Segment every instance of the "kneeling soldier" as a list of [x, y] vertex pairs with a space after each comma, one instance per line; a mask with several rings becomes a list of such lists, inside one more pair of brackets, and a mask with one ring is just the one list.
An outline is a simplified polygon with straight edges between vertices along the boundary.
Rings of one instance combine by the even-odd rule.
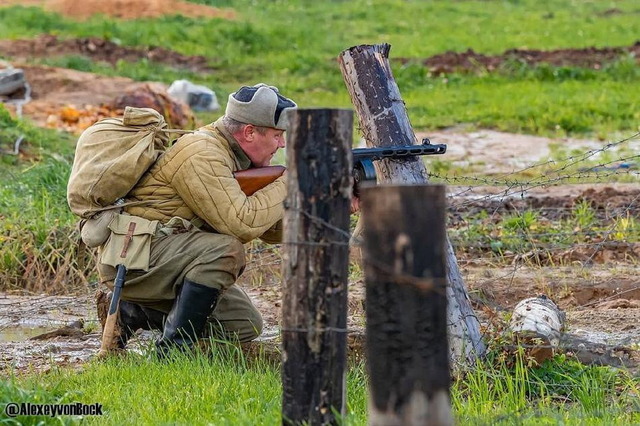
[[[251, 87], [245, 86], [230, 95], [224, 116], [213, 123], [182, 137], [158, 159], [128, 195], [125, 201], [142, 203], [126, 207], [123, 216], [129, 215], [149, 222], [154, 231], [150, 239], [147, 270], [128, 269], [121, 297], [119, 323], [121, 334], [119, 346], [124, 347], [132, 332], [139, 328], [162, 329], [162, 336], [156, 343], [157, 352], [163, 357], [171, 347], [190, 348], [210, 325], [218, 337], [246, 342], [260, 336], [263, 326], [262, 317], [245, 292], [235, 283], [245, 266], [244, 244], [258, 237], [269, 243], [280, 242], [282, 235], [283, 204], [286, 194], [286, 177], [282, 176], [250, 196], [244, 194], [234, 176], [234, 172], [269, 165], [277, 150], [285, 146], [284, 132], [287, 128], [287, 111], [297, 106], [294, 102], [280, 94], [276, 87], [259, 84]], [[100, 249], [99, 270], [101, 281], [112, 287], [116, 271], [112, 263], [102, 258], [110, 251], [104, 246]]]

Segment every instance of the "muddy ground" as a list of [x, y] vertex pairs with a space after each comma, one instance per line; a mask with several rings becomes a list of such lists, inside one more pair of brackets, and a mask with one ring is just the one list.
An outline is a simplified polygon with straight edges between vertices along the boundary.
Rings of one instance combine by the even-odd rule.
[[[465, 248], [458, 251], [458, 261], [475, 311], [485, 328], [490, 329], [521, 300], [541, 294], [548, 296], [567, 314], [566, 334], [583, 338], [588, 346], [604, 345], [619, 355], [594, 361], [625, 365], [635, 369], [640, 358], [640, 280], [637, 273], [637, 265], [640, 260], [640, 243], [612, 242], [572, 247], [559, 247], [543, 260], [521, 256], [499, 262], [489, 251], [475, 251]], [[99, 328], [94, 307], [93, 288], [76, 297], [0, 295], [0, 359], [0, 371], [48, 370], [54, 365], [80, 366], [95, 354], [99, 346]], [[476, 187], [471, 193], [467, 187], [449, 186], [449, 224], [456, 227], [455, 219], [482, 211], [489, 212], [497, 220], [504, 215], [533, 206], [553, 218], [570, 210], [577, 200], [590, 200], [603, 218], [629, 208], [636, 217], [640, 198], [640, 184], [583, 184], [538, 188], [510, 195], [502, 188]], [[240, 280], [264, 316], [268, 340], [276, 334], [281, 317], [281, 255], [276, 251], [248, 247], [248, 267]], [[364, 323], [364, 284], [361, 278], [349, 284], [349, 329], [361, 333]], [[77, 324], [44, 339], [28, 340], [32, 336], [57, 329], [73, 322]]]
[[[486, 251], [461, 250], [458, 259], [473, 306], [484, 327], [491, 327], [495, 318], [511, 311], [518, 301], [539, 294], [546, 294], [567, 313], [567, 334], [584, 338], [589, 344], [621, 349], [619, 359], [632, 366], [638, 361], [637, 351], [640, 347], [640, 280], [637, 275], [640, 246], [622, 243], [556, 249], [548, 262], [535, 266], [531, 258], [514, 256], [511, 263], [499, 263]], [[626, 214], [637, 219], [640, 196], [640, 184], [583, 185], [557, 185], [540, 177], [544, 164], [555, 147], [582, 152], [602, 150], [606, 142], [596, 140], [552, 139], [484, 130], [467, 131], [458, 127], [418, 135], [449, 146], [444, 161], [488, 177], [472, 186], [460, 186], [454, 181], [448, 183], [451, 226], [459, 226], [463, 216], [486, 211], [496, 220], [516, 210], [537, 208], [553, 219], [570, 211], [577, 202], [585, 199], [594, 205], [601, 220]], [[42, 127], [54, 127], [77, 134], [91, 122], [117, 112], [112, 106], [114, 99], [137, 83], [125, 78], [109, 78], [88, 73], [24, 63], [45, 55], [80, 55], [109, 63], [119, 59], [134, 61], [143, 58], [198, 72], [210, 72], [210, 58], [189, 57], [154, 47], [143, 49], [125, 48], [100, 39], [59, 40], [55, 36], [45, 35], [32, 40], [0, 40], [0, 56], [11, 59], [13, 66], [23, 68], [32, 90], [31, 100], [22, 106], [22, 114]], [[100, 332], [93, 304], [93, 289], [87, 289], [86, 293], [71, 297], [56, 297], [44, 295], [0, 295], [0, 375], [11, 371], [46, 370], [56, 365], [81, 366], [97, 352]], [[461, 53], [448, 52], [423, 61], [435, 73], [457, 70], [474, 71], [479, 64], [487, 70], [497, 69], [504, 61], [516, 59], [531, 63], [547, 62], [556, 65], [577, 65], [595, 68], [624, 54], [633, 53], [640, 59], [640, 43], [627, 47], [552, 51], [511, 51], [495, 57], [479, 55], [472, 51]], [[276, 251], [249, 250], [249, 266], [240, 281], [264, 315], [269, 339], [276, 333], [280, 317], [281, 257]], [[361, 332], [364, 319], [363, 305], [364, 285], [362, 280], [350, 282], [349, 329]], [[508, 174], [527, 168], [531, 171], [533, 183], [525, 188], [497, 186], [491, 176]], [[633, 152], [640, 142], [636, 139], [619, 146]], [[35, 340], [29, 338], [58, 330]], [[0, 7], [12, 2], [0, 0]], [[64, 3], [49, 1], [47, 6]], [[35, 6], [46, 2], [33, 0]], [[612, 163], [604, 169], [620, 166]]]
[[[542, 266], [520, 258], [506, 264], [486, 254], [479, 256], [460, 251], [458, 259], [473, 307], [484, 328], [490, 330], [523, 299], [543, 294], [554, 300], [567, 315], [565, 335], [568, 339], [579, 339], [595, 352], [582, 361], [622, 365], [636, 371], [640, 357], [640, 280], [637, 274], [637, 263], [640, 258], [640, 244], [621, 244], [615, 247], [576, 247], [552, 252], [553, 262]], [[100, 328], [94, 308], [93, 288], [84, 294], [72, 297], [0, 295], [0, 371], [48, 370], [55, 365], [80, 366], [98, 352]], [[281, 317], [281, 257], [278, 251], [248, 247], [249, 264], [240, 281], [263, 314], [266, 326], [265, 341], [273, 345]], [[615, 192], [617, 205], [638, 205], [640, 186], [635, 184], [613, 185], [573, 185], [533, 191], [524, 198], [528, 202], [542, 207], [563, 205], [568, 199], [587, 196], [595, 197]], [[364, 284], [362, 278], [349, 283], [349, 329], [356, 334], [362, 333], [364, 321]], [[496, 209], [489, 199], [474, 200], [469, 197], [472, 208]], [[463, 206], [465, 198], [456, 194], [462, 189], [452, 186], [448, 191]], [[149, 333], [143, 333], [140, 340], [147, 341], [154, 337]], [[32, 338], [54, 330], [53, 334]], [[452, 214], [461, 207], [449, 208]], [[490, 189], [482, 188], [486, 195]], [[494, 214], [501, 215], [498, 208]]]

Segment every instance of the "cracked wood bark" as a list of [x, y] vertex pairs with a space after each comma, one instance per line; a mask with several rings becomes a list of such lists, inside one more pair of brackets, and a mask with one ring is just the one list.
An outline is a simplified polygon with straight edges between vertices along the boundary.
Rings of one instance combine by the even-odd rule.
[[[446, 271], [445, 194], [443, 185], [398, 186], [394, 185], [362, 188], [362, 216], [364, 220], [364, 263], [366, 294], [366, 358], [370, 380], [369, 425], [374, 426], [453, 425], [449, 389], [450, 381], [446, 310]], [[420, 221], [411, 220], [419, 217], [425, 219]]]
[[337, 424], [336, 414], [345, 415], [346, 333], [348, 266], [349, 212], [352, 187], [351, 178], [353, 110], [320, 109], [295, 111], [290, 117], [291, 123], [287, 138], [287, 155], [288, 195], [285, 206], [284, 225], [284, 277], [282, 330], [283, 346], [282, 380], [283, 384], [283, 424]]
[[[417, 140], [412, 128], [398, 87], [393, 77], [388, 59], [390, 44], [354, 46], [342, 52], [338, 58], [342, 74], [358, 117], [359, 126], [368, 147], [380, 146], [384, 147], [415, 144]], [[452, 361], [464, 363], [472, 363], [486, 351], [480, 332], [479, 322], [472, 309], [470, 303], [452, 246], [447, 238], [446, 249], [448, 285], [447, 290], [449, 343]], [[385, 160], [375, 162], [379, 182], [411, 183], [416, 184], [428, 182], [428, 174], [422, 159], [414, 158], [400, 161]]]

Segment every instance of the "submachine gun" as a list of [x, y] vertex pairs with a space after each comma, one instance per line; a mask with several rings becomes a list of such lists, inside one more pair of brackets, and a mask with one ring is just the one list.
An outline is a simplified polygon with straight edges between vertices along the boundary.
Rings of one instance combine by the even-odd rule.
[[[446, 144], [433, 144], [425, 137], [420, 145], [414, 145], [391, 147], [361, 148], [352, 149], [354, 167], [352, 172], [354, 179], [353, 195], [359, 197], [359, 185], [363, 182], [376, 182], [376, 172], [372, 161], [384, 159], [405, 159], [409, 157], [428, 155], [437, 155], [446, 153]], [[272, 182], [284, 173], [285, 169], [283, 166], [265, 166], [267, 167], [253, 168], [242, 171], [235, 172], [234, 176], [238, 181], [243, 192], [248, 196]]]
[[358, 197], [360, 184], [364, 182], [376, 182], [376, 173], [373, 161], [384, 159], [402, 159], [413, 156], [434, 155], [445, 154], [447, 146], [444, 144], [432, 144], [428, 138], [424, 138], [421, 145], [413, 145], [393, 147], [359, 148], [352, 150], [354, 167], [353, 168], [354, 186], [353, 190], [354, 196]]

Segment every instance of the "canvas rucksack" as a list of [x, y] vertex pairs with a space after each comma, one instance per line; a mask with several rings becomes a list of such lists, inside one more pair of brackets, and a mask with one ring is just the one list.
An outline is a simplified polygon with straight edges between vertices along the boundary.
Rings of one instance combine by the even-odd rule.
[[168, 133], [189, 133], [189, 131], [169, 129], [162, 115], [150, 108], [126, 107], [122, 118], [110, 118], [104, 119], [87, 128], [81, 135], [77, 143], [73, 165], [67, 188], [67, 200], [72, 212], [87, 220], [97, 213], [109, 209], [117, 200], [126, 196], [169, 144]]

